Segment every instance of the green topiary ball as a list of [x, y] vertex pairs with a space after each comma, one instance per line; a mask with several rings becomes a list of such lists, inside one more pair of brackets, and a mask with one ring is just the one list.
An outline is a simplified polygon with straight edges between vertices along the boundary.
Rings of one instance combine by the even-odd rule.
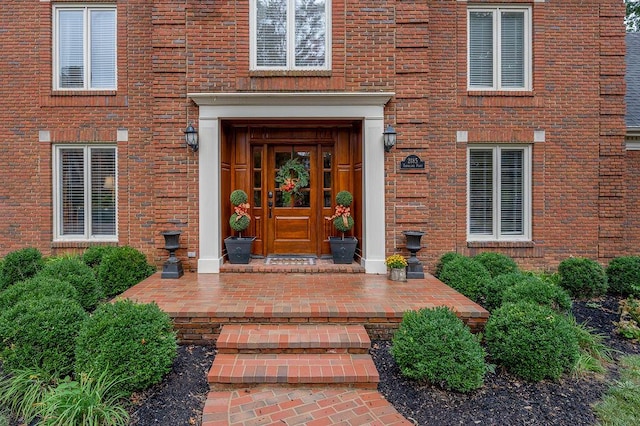
[[79, 302], [79, 293], [71, 283], [48, 276], [44, 276], [39, 274], [31, 278], [17, 283], [0, 293], [0, 313], [25, 300], [48, 297], [55, 297], [73, 300]]
[[248, 197], [247, 193], [242, 190], [234, 190], [230, 195], [230, 202], [235, 206], [237, 206], [241, 204], [247, 203], [248, 199]]
[[79, 330], [88, 317], [87, 313], [76, 301], [55, 297], [37, 297], [24, 300], [0, 314], [0, 339], [4, 344], [0, 350], [0, 358], [3, 362], [3, 369], [10, 371], [31, 368], [40, 369], [49, 374], [64, 377], [72, 372], [74, 361], [74, 343]]
[[76, 374], [98, 371], [108, 371], [111, 378], [117, 378], [123, 380], [116, 385], [117, 389], [129, 393], [144, 389], [161, 381], [164, 375], [169, 372], [177, 353], [177, 344], [170, 317], [155, 304], [137, 304], [127, 299], [110, 304], [104, 304], [97, 308], [89, 320], [82, 324], [76, 343], [76, 363], [75, 368]]
[[517, 273], [512, 273], [500, 275], [489, 281], [481, 291], [481, 296], [480, 298], [482, 306], [490, 312], [500, 307], [503, 302], [503, 296], [506, 290], [521, 282], [534, 278], [519, 272]]
[[595, 261], [587, 258], [580, 258], [576, 257], [563, 260], [559, 265], [558, 269], [559, 281], [560, 286], [569, 292], [571, 296], [578, 298], [588, 298], [600, 296], [606, 293], [608, 287], [606, 274], [602, 266]]
[[516, 303], [520, 301], [532, 302], [539, 305], [546, 306], [560, 313], [567, 313], [571, 310], [572, 302], [570, 296], [564, 289], [550, 282], [546, 282], [534, 276], [527, 276], [525, 279], [505, 290], [502, 299], [502, 303]]
[[114, 246], [92, 246], [87, 249], [84, 253], [82, 257], [83, 262], [93, 269], [97, 269], [101, 262], [104, 256], [118, 248]]
[[625, 296], [640, 296], [640, 256], [624, 256], [612, 259], [606, 269], [606, 273], [608, 280], [609, 292], [613, 294]]
[[435, 276], [439, 278], [441, 271], [445, 264], [455, 259], [460, 258], [466, 257], [464, 256], [455, 252], [448, 252], [441, 256], [435, 268], [434, 275]]
[[529, 381], [539, 381], [546, 378], [557, 379], [566, 371], [571, 370], [579, 358], [580, 350], [576, 333], [567, 317], [554, 311], [546, 306], [542, 306], [529, 302], [519, 302], [516, 304], [506, 303], [492, 313], [485, 327], [485, 340], [489, 353], [493, 360], [507, 368], [511, 372]]
[[243, 231], [249, 227], [250, 221], [249, 217], [244, 215], [238, 216], [235, 212], [230, 218], [229, 223], [231, 227], [234, 231], [239, 232]]
[[0, 291], [18, 282], [29, 278], [37, 274], [44, 266], [44, 261], [41, 252], [35, 248], [26, 248], [8, 253], [0, 265], [2, 269], [0, 272]]
[[500, 253], [488, 252], [484, 252], [474, 256], [474, 259], [482, 264], [489, 272], [492, 278], [496, 277], [503, 274], [514, 273], [518, 272], [519, 268], [514, 260], [508, 256]]
[[455, 314], [446, 307], [406, 312], [394, 337], [391, 352], [403, 375], [415, 380], [425, 381], [459, 392], [467, 392], [481, 387], [487, 370], [484, 360], [484, 352], [478, 340]]
[[347, 222], [345, 226], [344, 218], [341, 216], [338, 217], [334, 218], [333, 223], [335, 228], [340, 232], [346, 232], [352, 229], [354, 225], [354, 221], [353, 217], [349, 216], [346, 218]]
[[46, 265], [39, 275], [47, 276], [59, 279], [68, 282], [75, 287], [78, 292], [79, 298], [78, 300], [85, 310], [92, 311], [96, 307], [103, 295], [102, 289], [92, 269], [78, 258], [72, 257], [67, 257], [56, 259], [46, 264]]
[[491, 280], [491, 276], [484, 266], [478, 262], [470, 258], [464, 257], [459, 257], [449, 262], [444, 265], [440, 274], [439, 279], [446, 284], [464, 295], [474, 301], [479, 301], [482, 291], [488, 284]]
[[340, 191], [336, 196], [336, 204], [346, 206], [344, 207], [349, 207], [352, 203], [353, 202], [353, 198], [352, 194], [348, 191]]
[[143, 253], [133, 248], [126, 246], [122, 246], [112, 251], [105, 256], [98, 268], [97, 276], [106, 297], [111, 297], [121, 293], [149, 276], [155, 272], [155, 267], [147, 263], [147, 260]]

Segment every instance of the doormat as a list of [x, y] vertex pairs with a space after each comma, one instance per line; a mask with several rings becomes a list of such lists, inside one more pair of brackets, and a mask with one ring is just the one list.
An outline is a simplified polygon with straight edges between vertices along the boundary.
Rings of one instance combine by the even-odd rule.
[[265, 264], [270, 265], [293, 265], [297, 266], [312, 265], [316, 265], [316, 258], [308, 256], [268, 256], [265, 261]]

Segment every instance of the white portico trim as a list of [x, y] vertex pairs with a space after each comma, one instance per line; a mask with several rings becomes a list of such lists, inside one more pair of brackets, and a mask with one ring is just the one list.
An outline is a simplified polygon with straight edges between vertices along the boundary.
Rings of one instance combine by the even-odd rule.
[[385, 228], [384, 153], [382, 137], [384, 129], [384, 107], [395, 93], [344, 92], [336, 93], [291, 93], [262, 93], [192, 93], [188, 95], [199, 107], [199, 239], [198, 273], [218, 273], [222, 264], [221, 207], [220, 193], [221, 185], [220, 155], [221, 141], [221, 120], [234, 119], [335, 119], [363, 120], [363, 201], [364, 211], [362, 215], [364, 240], [362, 250], [362, 263], [367, 273], [386, 273], [385, 256]]

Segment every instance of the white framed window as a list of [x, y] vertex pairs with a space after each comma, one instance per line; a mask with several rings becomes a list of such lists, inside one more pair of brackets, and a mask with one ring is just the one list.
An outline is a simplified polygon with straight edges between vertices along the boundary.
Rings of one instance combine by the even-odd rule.
[[468, 168], [467, 172], [468, 192], [468, 227], [467, 232], [469, 241], [531, 241], [531, 145], [475, 145], [468, 148]]
[[112, 145], [55, 145], [53, 152], [54, 227], [56, 240], [84, 240], [117, 241], [117, 156], [116, 147]]
[[331, 31], [331, 0], [251, 0], [250, 14], [251, 70], [330, 70], [331, 43], [330, 39]]
[[96, 5], [92, 4], [87, 6], [75, 5], [59, 5], [54, 7], [53, 20], [53, 68], [54, 72], [53, 83], [54, 90], [117, 90], [117, 45], [116, 22], [116, 8], [112, 5]]
[[468, 12], [468, 90], [531, 90], [532, 85], [531, 54], [532, 48], [531, 11], [530, 7], [469, 7]]

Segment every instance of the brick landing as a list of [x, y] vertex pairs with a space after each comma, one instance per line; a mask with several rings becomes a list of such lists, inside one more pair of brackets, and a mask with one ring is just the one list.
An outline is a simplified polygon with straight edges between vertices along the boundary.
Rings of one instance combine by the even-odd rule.
[[188, 273], [179, 279], [161, 279], [159, 272], [123, 293], [123, 297], [145, 303], [155, 302], [174, 319], [181, 343], [210, 344], [216, 340], [224, 324], [262, 323], [310, 323], [363, 324], [372, 339], [390, 339], [406, 311], [427, 307], [448, 306], [475, 331], [482, 329], [489, 315], [487, 311], [430, 275], [424, 279], [410, 280], [404, 283], [391, 281], [384, 275], [344, 273], [318, 274], [294, 273], [238, 273], [200, 274]]

